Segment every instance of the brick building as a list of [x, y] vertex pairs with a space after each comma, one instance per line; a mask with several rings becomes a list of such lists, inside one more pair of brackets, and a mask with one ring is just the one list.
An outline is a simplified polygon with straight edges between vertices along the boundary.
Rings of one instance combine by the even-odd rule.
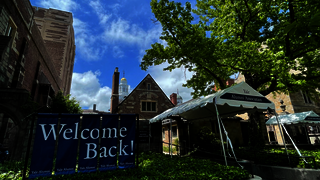
[[112, 114], [117, 113], [122, 114], [126, 113], [127, 114], [139, 114], [140, 120], [147, 120], [152, 118], [157, 115], [174, 106], [173, 104], [159, 86], [151, 76], [150, 74], [147, 75], [125, 99], [119, 103], [119, 75], [118, 68], [116, 68], [113, 76], [112, 93], [112, 97], [110, 109]]
[[[155, 151], [159, 151], [160, 146], [162, 150], [161, 141], [162, 141], [161, 132], [161, 128], [153, 128], [151, 125], [149, 128], [149, 119], [150, 119], [159, 114], [170, 108], [174, 107], [174, 105], [169, 99], [156, 82], [149, 73], [134, 89], [133, 89], [131, 93], [126, 96], [119, 104], [119, 75], [118, 68], [116, 68], [113, 75], [112, 93], [110, 109], [111, 113], [122, 114], [139, 114], [140, 148], [140, 150], [148, 150], [152, 148], [158, 149]], [[150, 142], [148, 135], [151, 135]]]
[[[319, 98], [315, 100], [311, 99], [306, 92], [300, 90], [299, 92], [289, 93], [288, 94], [282, 93], [271, 93], [266, 96], [266, 98], [273, 102], [275, 105], [275, 110], [277, 114], [290, 113], [290, 114], [295, 113], [297, 113], [309, 111], [313, 111], [318, 114], [320, 115], [320, 103]], [[284, 144], [283, 143], [278, 125], [271, 125], [264, 128], [263, 127], [263, 131], [267, 131], [264, 134], [269, 142], [273, 142], [275, 141], [280, 144]], [[241, 73], [236, 81], [236, 83], [238, 83], [244, 81], [245, 81], [245, 77]], [[293, 128], [299, 130], [296, 130], [302, 132], [299, 134], [305, 134], [306, 132], [305, 128], [296, 126]], [[280, 107], [284, 105], [286, 106], [285, 111]], [[248, 119], [247, 115], [243, 115], [242, 118], [247, 119]], [[298, 72], [290, 71], [293, 73], [300, 73]], [[287, 128], [289, 132], [291, 128]], [[271, 140], [270, 138], [270, 134], [273, 134], [271, 135]], [[264, 121], [262, 118], [261, 119]]]
[[[286, 111], [290, 113], [296, 113], [308, 111], [312, 110], [313, 111], [318, 114], [320, 114], [320, 103], [319, 99], [317, 100], [313, 100], [309, 97], [307, 93], [303, 91], [299, 91], [299, 92], [285, 94], [283, 93], [274, 93], [276, 94], [271, 93], [266, 96], [266, 98], [267, 98], [275, 104], [277, 114], [282, 113], [282, 109], [280, 107], [281, 105], [280, 100], [283, 100], [285, 106], [286, 104]], [[237, 83], [241, 82], [246, 80], [245, 79], [244, 77], [241, 73], [236, 81], [236, 83]]]
[[72, 13], [58, 10], [54, 9], [46, 9], [42, 8], [34, 7], [35, 12], [34, 17], [35, 22], [39, 29], [48, 53], [49, 54], [61, 81], [60, 87], [65, 96], [70, 93], [71, 84], [75, 54], [75, 47], [74, 30], [72, 25], [73, 21]]
[[45, 107], [49, 105], [52, 97], [60, 90], [67, 94], [70, 90], [74, 59], [75, 51], [75, 47], [71, 13], [52, 9], [45, 9], [32, 7], [29, 0], [2, 0], [0, 3], [0, 143], [9, 148], [11, 156], [17, 159], [21, 159], [21, 153], [27, 142], [25, 138], [28, 137], [27, 129], [30, 118], [24, 119], [32, 112], [30, 107], [36, 102], [41, 107]]

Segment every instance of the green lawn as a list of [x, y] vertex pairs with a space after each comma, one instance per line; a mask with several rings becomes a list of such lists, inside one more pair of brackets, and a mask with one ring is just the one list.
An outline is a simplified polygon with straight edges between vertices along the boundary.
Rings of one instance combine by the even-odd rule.
[[[170, 155], [166, 155], [155, 153], [141, 153], [139, 157], [139, 168], [121, 170], [117, 170], [84, 174], [54, 176], [47, 178], [38, 178], [41, 179], [82, 179], [86, 180], [91, 179], [97, 179], [101, 180], [110, 179], [130, 179], [128, 180], [137, 179], [202, 179], [227, 180], [236, 179], [234, 180], [248, 179], [249, 175], [247, 171], [237, 167], [227, 166], [229, 167], [208, 160], [198, 159], [190, 157], [179, 157], [175, 156], [171, 159]], [[6, 162], [5, 164], [0, 166], [0, 179], [21, 179], [21, 171], [23, 167], [23, 164], [19, 162]]]

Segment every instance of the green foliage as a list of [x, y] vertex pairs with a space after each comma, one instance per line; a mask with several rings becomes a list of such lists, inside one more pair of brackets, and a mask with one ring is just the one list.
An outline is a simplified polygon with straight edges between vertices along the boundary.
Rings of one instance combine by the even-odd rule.
[[[167, 0], [151, 0], [151, 7], [157, 21], [161, 23], [163, 32], [160, 39], [166, 42], [166, 46], [159, 43], [152, 44], [152, 48], [147, 50], [140, 65], [143, 70], [147, 70], [151, 66], [168, 62], [168, 66], [163, 70], [171, 70], [183, 67], [194, 73], [184, 86], [194, 88], [193, 97], [205, 95], [212, 93], [211, 84], [215, 83], [218, 88], [226, 88], [225, 81], [231, 75], [239, 72], [244, 75], [248, 84], [265, 96], [273, 91], [284, 92], [295, 92], [299, 90], [307, 90], [311, 93], [318, 93], [314, 90], [319, 86], [318, 80], [320, 76], [320, 58], [319, 54], [320, 40], [319, 12], [320, 0], [301, 0], [297, 1], [289, 0], [259, 0], [197, 0], [196, 9], [192, 9], [189, 1], [185, 5]], [[294, 74], [289, 70], [298, 72]]]
[[[167, 153], [169, 153], [171, 150], [169, 145], [164, 145], [163, 147], [163, 151]], [[174, 146], [172, 146], [172, 150], [173, 154], [176, 154], [177, 152], [177, 148]]]
[[69, 94], [65, 96], [64, 96], [62, 91], [59, 91], [56, 95], [52, 100], [52, 104], [50, 109], [51, 113], [81, 113], [82, 111], [81, 107], [78, 101], [73, 97], [70, 100], [71, 95]]
[[22, 162], [18, 161], [6, 161], [2, 164], [0, 164], [0, 179], [22, 179], [22, 174], [21, 174], [23, 167], [24, 164]]
[[176, 151], [179, 151], [179, 147], [177, 147], [181, 144], [179, 144], [179, 139], [178, 138], [174, 139], [174, 140], [173, 144], [176, 145], [178, 145], [174, 147], [176, 147]]
[[[179, 150], [179, 146], [178, 148], [179, 144], [179, 139], [178, 138], [174, 139], [174, 140], [172, 148], [173, 154], [176, 154]], [[167, 145], [163, 145], [163, 151], [168, 153], [172, 150], [170, 150], [170, 146], [166, 144]], [[176, 145], [178, 146], [175, 146]]]
[[[141, 153], [139, 157], [139, 168], [107, 171], [103, 172], [87, 173], [83, 174], [81, 173], [77, 173], [73, 175], [62, 175], [43, 178], [43, 177], [36, 179], [50, 179], [54, 180], [59, 179], [77, 180], [98, 179], [110, 179], [132, 180], [141, 179], [145, 180], [150, 179], [198, 179], [229, 180], [237, 180], [248, 179], [249, 175], [247, 171], [242, 169], [238, 167], [229, 166], [225, 166], [209, 160], [199, 159], [188, 157], [181, 158], [176, 156], [171, 157], [167, 155], [160, 154], [154, 153]], [[5, 172], [1, 171], [0, 173], [4, 174], [8, 173], [9, 169]], [[13, 179], [19, 179], [19, 177], [10, 177]], [[20, 165], [20, 171], [22, 168]]]
[[213, 150], [220, 150], [221, 148], [221, 142], [219, 138], [207, 127], [202, 127], [199, 131], [199, 132], [197, 136], [198, 137], [197, 142], [198, 142], [197, 147], [198, 145], [200, 149], [211, 152]]
[[[253, 151], [250, 149], [243, 148], [236, 151], [237, 158], [240, 158], [254, 161], [256, 164], [260, 164], [278, 166], [290, 166], [288, 158], [286, 152], [284, 148], [269, 148], [265, 147], [264, 149], [256, 149]], [[294, 167], [303, 168], [315, 168], [315, 167], [311, 158], [305, 158], [305, 160], [309, 163], [305, 163], [302, 158], [298, 158], [294, 156], [299, 156], [296, 150], [294, 149], [288, 149], [288, 154], [293, 156], [290, 156], [291, 165]], [[316, 165], [319, 169], [320, 165], [320, 151], [319, 149], [313, 150], [306, 150], [300, 149], [301, 154], [304, 156], [314, 156], [315, 158]]]

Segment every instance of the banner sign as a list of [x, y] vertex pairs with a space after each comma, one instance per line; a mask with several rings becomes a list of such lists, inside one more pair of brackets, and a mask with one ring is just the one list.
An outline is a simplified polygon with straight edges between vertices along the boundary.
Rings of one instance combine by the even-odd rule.
[[268, 98], [263, 97], [248, 95], [239, 94], [233, 93], [226, 93], [224, 94], [219, 98], [223, 99], [227, 99], [241, 101], [253, 102], [260, 103], [270, 103], [272, 102], [267, 99]]
[[51, 176], [52, 175], [53, 163], [55, 144], [57, 135], [56, 136], [57, 130], [58, 114], [38, 114], [38, 120], [36, 128], [36, 132], [35, 137], [30, 169], [29, 174], [29, 178], [34, 178], [42, 176], [43, 177]]
[[119, 136], [120, 141], [119, 150], [119, 168], [122, 169], [127, 168], [131, 168], [135, 167], [135, 149], [134, 145], [135, 137], [135, 129], [136, 115], [121, 115], [120, 120], [121, 118], [120, 125]]
[[304, 119], [306, 120], [311, 121], [320, 121], [320, 117], [316, 117], [308, 116]]
[[92, 114], [88, 114], [90, 115], [83, 116], [82, 120], [81, 131], [79, 132], [80, 138], [79, 163], [78, 168], [79, 166], [79, 172], [95, 172], [97, 169], [97, 157], [99, 142], [99, 133], [100, 119], [100, 115]]
[[59, 135], [58, 143], [58, 147], [56, 161], [55, 173], [56, 175], [67, 174], [71, 174], [75, 173], [77, 155], [78, 143], [78, 131], [79, 127], [80, 115], [78, 114], [64, 114], [62, 115], [61, 116], [60, 123], [60, 127], [59, 127], [61, 132]]
[[[38, 121], [36, 127], [36, 131], [30, 169], [29, 178], [35, 178], [41, 176], [51, 176], [54, 168], [55, 175], [72, 174], [77, 171], [83, 173], [100, 171], [112, 170], [118, 168], [122, 169], [135, 167], [135, 154], [136, 122], [137, 116], [134, 114], [130, 115], [106, 114], [102, 115], [96, 114], [38, 114]], [[56, 160], [54, 157], [54, 152], [57, 147]], [[97, 167], [98, 161], [99, 157], [99, 167]], [[55, 160], [55, 168], [53, 165]]]
[[119, 121], [119, 115], [115, 115], [112, 114], [108, 115], [103, 115], [102, 117], [102, 121], [101, 134], [102, 132], [101, 138], [100, 149], [99, 170], [101, 171], [112, 170], [117, 168], [117, 150], [118, 132], [117, 132]]

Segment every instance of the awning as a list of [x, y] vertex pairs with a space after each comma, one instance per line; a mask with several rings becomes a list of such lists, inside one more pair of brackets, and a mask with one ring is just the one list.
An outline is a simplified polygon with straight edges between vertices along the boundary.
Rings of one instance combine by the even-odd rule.
[[228, 115], [229, 116], [243, 113], [254, 109], [257, 110], [265, 110], [269, 108], [273, 109], [275, 108], [274, 104], [247, 84], [248, 83], [242, 82], [238, 84], [202, 98], [195, 99], [170, 109], [150, 119], [150, 123], [152, 123], [169, 118], [171, 116], [179, 115], [181, 117], [188, 120], [192, 120], [204, 118], [211, 117], [216, 113], [214, 103], [216, 102], [217, 106], [220, 116]]
[[[310, 111], [308, 111], [306, 112], [297, 113], [278, 116], [279, 122], [283, 124], [292, 124], [305, 123], [303, 124], [312, 123], [320, 123], [320, 116], [315, 113], [316, 112]], [[274, 116], [273, 115], [266, 123], [266, 125], [276, 125], [277, 123], [276, 117]]]

